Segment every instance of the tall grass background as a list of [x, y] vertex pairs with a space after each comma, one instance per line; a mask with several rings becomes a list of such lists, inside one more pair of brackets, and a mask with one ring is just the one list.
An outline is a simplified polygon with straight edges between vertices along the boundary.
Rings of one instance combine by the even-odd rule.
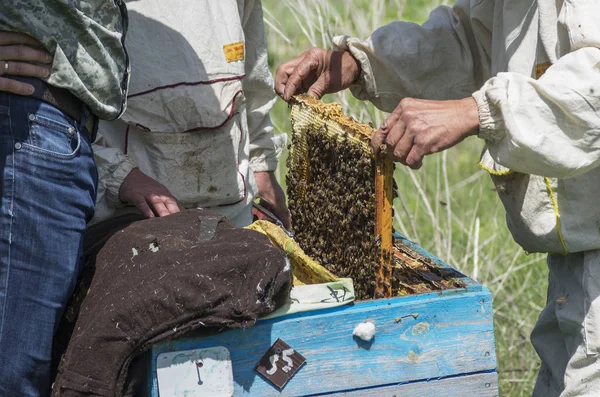
[[[489, 176], [478, 167], [477, 163], [483, 144], [478, 138], [470, 138], [451, 150], [427, 157], [421, 170], [415, 171], [398, 165], [395, 177], [399, 187], [400, 196], [395, 203], [395, 221], [396, 229], [454, 267], [490, 289], [494, 299], [494, 316], [500, 390], [502, 396], [530, 396], [539, 366], [539, 361], [528, 338], [538, 315], [544, 306], [547, 282], [547, 269], [542, 255], [528, 255], [514, 243], [505, 225], [504, 211]], [[269, 60], [273, 73], [278, 65], [314, 46], [330, 48], [332, 37], [341, 33], [365, 39], [377, 28], [395, 20], [423, 22], [435, 7], [449, 2], [441, 0], [263, 0], [269, 48]], [[348, 91], [328, 96], [326, 100], [340, 102], [347, 113], [359, 120], [379, 126], [387, 116], [368, 103], [357, 101]], [[278, 133], [290, 133], [289, 112], [286, 104], [279, 100], [272, 113], [273, 122]], [[285, 159], [286, 153], [277, 172], [280, 180], [285, 183]]]

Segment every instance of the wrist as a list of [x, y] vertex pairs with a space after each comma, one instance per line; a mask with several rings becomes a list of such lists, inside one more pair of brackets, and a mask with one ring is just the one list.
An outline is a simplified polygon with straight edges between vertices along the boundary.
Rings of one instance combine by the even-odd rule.
[[461, 113], [461, 117], [463, 118], [465, 125], [465, 136], [477, 135], [479, 131], [480, 123], [479, 112], [477, 103], [473, 97], [469, 97], [462, 100], [464, 107]]
[[118, 197], [120, 202], [124, 204], [128, 204], [128, 197], [126, 197], [128, 193], [127, 190], [127, 185], [141, 173], [142, 172], [138, 169], [140, 168], [135, 167], [126, 175], [121, 184], [119, 188], [119, 192]]
[[276, 180], [275, 175], [273, 171], [255, 171], [253, 173], [255, 181], [260, 189], [262, 183], [269, 182], [273, 180]]
[[348, 75], [348, 86], [356, 82], [360, 76], [362, 68], [360, 63], [349, 50], [344, 50], [342, 56], [342, 65], [344, 69], [346, 77]]

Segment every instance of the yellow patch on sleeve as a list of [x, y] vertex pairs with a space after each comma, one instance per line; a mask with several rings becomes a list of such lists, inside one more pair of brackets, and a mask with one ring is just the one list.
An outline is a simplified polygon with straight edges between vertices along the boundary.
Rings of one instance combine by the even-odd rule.
[[245, 42], [242, 41], [224, 45], [223, 49], [226, 60], [228, 63], [245, 60], [245, 50], [244, 43]]
[[535, 79], [539, 79], [546, 71], [552, 64], [551, 62], [544, 62], [546, 63], [537, 64], [535, 67]]

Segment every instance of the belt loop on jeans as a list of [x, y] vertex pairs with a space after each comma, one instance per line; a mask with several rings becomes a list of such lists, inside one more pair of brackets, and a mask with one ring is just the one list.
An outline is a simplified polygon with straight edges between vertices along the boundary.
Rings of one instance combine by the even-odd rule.
[[29, 96], [36, 98], [53, 106], [60, 110], [72, 119], [79, 127], [80, 131], [86, 131], [89, 135], [92, 144], [96, 137], [98, 119], [94, 114], [90, 112], [89, 107], [72, 93], [66, 89], [55, 87], [38, 78], [25, 77], [21, 76], [2, 76], [29, 84], [34, 87], [34, 93]]
[[[78, 126], [80, 130], [86, 130], [90, 135], [90, 143], [95, 143], [98, 124], [98, 120], [96, 116], [91, 113], [87, 105], [82, 103], [82, 116], [79, 121], [79, 126]], [[89, 119], [92, 118], [92, 120]]]

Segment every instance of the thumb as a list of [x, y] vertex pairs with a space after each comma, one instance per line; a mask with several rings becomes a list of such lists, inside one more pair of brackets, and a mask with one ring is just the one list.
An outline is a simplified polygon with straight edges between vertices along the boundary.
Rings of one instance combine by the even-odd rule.
[[381, 149], [382, 145], [384, 145], [387, 137], [392, 128], [400, 119], [402, 111], [402, 108], [399, 104], [394, 110], [387, 118], [381, 126], [376, 132], [373, 136], [371, 140], [371, 148], [376, 155]]
[[386, 129], [380, 129], [375, 132], [375, 133], [371, 139], [371, 148], [373, 152], [373, 153], [378, 154], [381, 150], [381, 148], [384, 144], [386, 138], [389, 131]]

